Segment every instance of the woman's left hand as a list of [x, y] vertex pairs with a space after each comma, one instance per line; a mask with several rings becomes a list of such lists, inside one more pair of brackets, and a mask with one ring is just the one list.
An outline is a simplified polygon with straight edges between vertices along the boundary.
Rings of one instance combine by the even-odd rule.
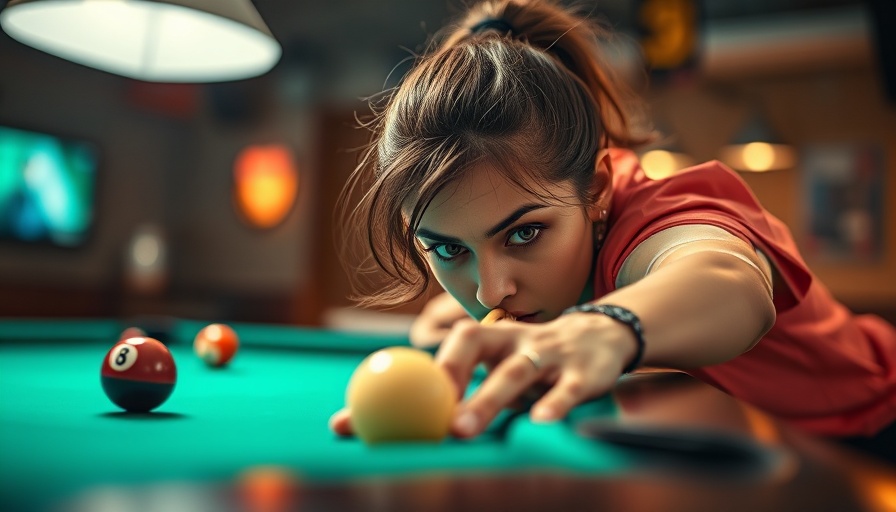
[[426, 304], [421, 312], [414, 320], [409, 335], [411, 344], [416, 347], [428, 347], [438, 345], [450, 331], [456, 321], [470, 317], [456, 299], [445, 291], [434, 297]]
[[548, 390], [531, 408], [531, 418], [536, 421], [550, 421], [562, 418], [576, 405], [590, 398], [604, 394], [612, 388], [625, 366], [634, 356], [637, 347], [633, 334], [626, 326], [604, 315], [585, 313], [573, 313], [546, 323], [534, 324], [505, 321], [484, 327], [473, 320], [464, 320], [456, 323], [442, 344], [435, 360], [448, 371], [460, 391], [466, 388], [478, 363], [484, 363], [491, 371], [478, 390], [464, 403], [460, 405], [452, 426], [452, 433], [459, 437], [472, 437], [482, 432], [501, 410], [516, 402], [535, 385], [547, 386]]

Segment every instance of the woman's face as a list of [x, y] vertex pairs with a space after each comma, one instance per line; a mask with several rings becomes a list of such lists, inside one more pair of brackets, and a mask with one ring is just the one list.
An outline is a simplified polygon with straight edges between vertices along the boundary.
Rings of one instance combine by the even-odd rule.
[[566, 308], [576, 304], [587, 284], [593, 267], [593, 237], [594, 209], [577, 205], [576, 192], [570, 183], [547, 185], [545, 198], [536, 197], [522, 190], [490, 167], [481, 164], [441, 191], [426, 210], [415, 234], [425, 249], [428, 263], [439, 283], [475, 318], [481, 320], [492, 308], [501, 307], [522, 321], [543, 322], [556, 318]]

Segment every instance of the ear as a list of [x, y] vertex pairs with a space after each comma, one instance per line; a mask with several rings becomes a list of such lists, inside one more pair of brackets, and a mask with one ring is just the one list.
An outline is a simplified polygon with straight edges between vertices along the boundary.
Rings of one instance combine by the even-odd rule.
[[597, 155], [595, 161], [594, 173], [589, 191], [592, 203], [587, 206], [589, 218], [594, 222], [606, 220], [607, 213], [611, 205], [612, 193], [612, 158], [608, 149], [601, 149]]

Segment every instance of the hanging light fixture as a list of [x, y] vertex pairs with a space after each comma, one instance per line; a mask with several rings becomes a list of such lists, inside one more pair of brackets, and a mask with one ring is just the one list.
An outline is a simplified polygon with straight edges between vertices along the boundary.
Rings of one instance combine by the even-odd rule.
[[695, 160], [678, 145], [676, 136], [664, 126], [660, 124], [655, 129], [658, 138], [656, 142], [644, 148], [639, 154], [639, 158], [641, 165], [648, 177], [655, 179], [665, 178], [685, 168], [695, 164]]
[[250, 0], [10, 0], [0, 15], [0, 26], [13, 38], [25, 44], [71, 61], [127, 77], [148, 81], [167, 82], [212, 82], [247, 78], [265, 73], [279, 61], [282, 50]]
[[791, 145], [783, 143], [774, 133], [759, 109], [753, 108], [750, 113], [746, 123], [735, 135], [730, 143], [721, 149], [719, 156], [720, 160], [738, 171], [753, 172], [763, 172], [781, 170], [792, 168], [796, 165], [797, 159], [796, 151]]

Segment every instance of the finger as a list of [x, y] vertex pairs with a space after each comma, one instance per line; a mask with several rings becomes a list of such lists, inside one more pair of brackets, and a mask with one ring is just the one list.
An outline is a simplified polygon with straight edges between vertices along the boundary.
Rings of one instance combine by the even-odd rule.
[[482, 360], [486, 359], [489, 352], [488, 344], [482, 335], [482, 331], [476, 322], [471, 320], [463, 320], [456, 323], [454, 327], [442, 343], [435, 357], [436, 362], [446, 370], [457, 386], [458, 398], [462, 397], [469, 383], [476, 365]]
[[428, 347], [436, 345], [444, 339], [456, 321], [470, 317], [465, 310], [447, 291], [435, 296], [427, 303], [411, 325], [410, 336], [411, 344], [418, 347]]
[[440, 325], [435, 325], [428, 323], [414, 323], [411, 328], [409, 335], [412, 346], [423, 348], [432, 347], [438, 345], [447, 336], [450, 331], [450, 324]]
[[452, 426], [454, 433], [460, 437], [471, 437], [479, 434], [497, 415], [501, 410], [512, 405], [524, 391], [528, 390], [538, 378], [541, 372], [533, 363], [531, 359], [522, 353], [515, 353], [508, 357], [497, 366], [472, 397], [463, 405], [460, 414], [456, 417]]
[[564, 417], [577, 405], [592, 397], [602, 395], [611, 389], [615, 382], [615, 374], [611, 371], [600, 371], [593, 368], [573, 367], [562, 372], [556, 384], [539, 400], [532, 407], [530, 416], [533, 421], [542, 422], [556, 421]]
[[341, 436], [348, 436], [353, 435], [350, 418], [350, 410], [347, 408], [343, 408], [332, 415], [329, 420], [329, 428], [335, 433]]
[[522, 392], [519, 396], [512, 400], [508, 407], [512, 410], [517, 411], [523, 411], [531, 409], [532, 405], [544, 395], [550, 387], [550, 386], [540, 381], [537, 382]]

